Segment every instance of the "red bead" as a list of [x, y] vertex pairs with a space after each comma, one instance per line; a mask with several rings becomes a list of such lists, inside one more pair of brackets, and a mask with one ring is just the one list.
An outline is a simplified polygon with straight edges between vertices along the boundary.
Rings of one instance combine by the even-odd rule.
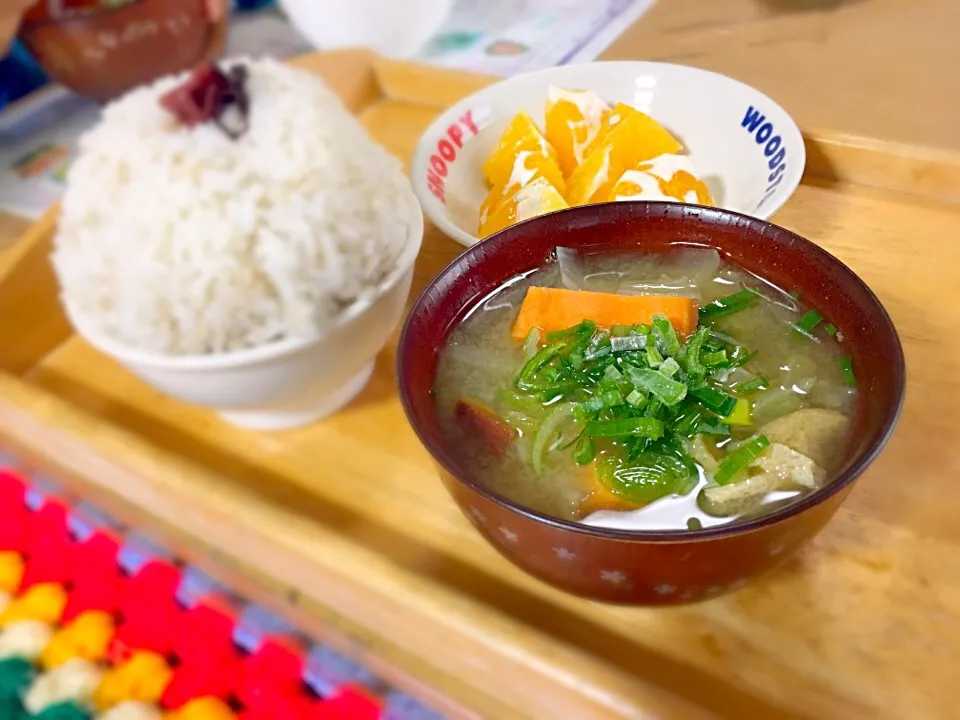
[[351, 686], [346, 686], [339, 689], [332, 695], [324, 699], [322, 706], [326, 715], [309, 716], [310, 720], [352, 720], [379, 720], [382, 709], [380, 701], [372, 695], [359, 688]]
[[226, 699], [234, 685], [239, 671], [240, 656], [232, 640], [232, 635], [236, 617], [231, 608], [224, 602], [218, 603], [210, 598], [183, 614], [175, 635], [172, 649], [180, 663], [161, 701], [164, 708], [175, 709], [192, 699], [202, 696], [212, 696]]
[[[303, 658], [300, 649], [292, 644], [275, 638], [266, 638], [256, 653], [242, 661], [238, 679], [240, 684], [234, 687], [234, 692], [244, 705], [251, 710], [262, 711], [272, 707], [278, 703], [290, 701], [296, 697], [306, 697], [302, 682]], [[282, 714], [271, 717], [287, 717]]]
[[20, 475], [10, 470], [0, 470], [0, 551], [22, 551], [28, 511], [24, 503], [25, 487], [25, 482]]
[[178, 624], [182, 612], [175, 599], [175, 593], [180, 581], [180, 571], [172, 564], [157, 560], [151, 560], [133, 577], [128, 579], [122, 586], [120, 609], [124, 619], [118, 630], [116, 639], [124, 645], [137, 650], [147, 650], [161, 654], [169, 652], [173, 643], [172, 630]]
[[25, 535], [24, 553], [28, 557], [21, 589], [24, 590], [36, 584], [48, 582], [65, 583], [70, 573], [70, 560], [75, 544], [70, 535], [67, 520], [67, 507], [56, 498], [47, 498], [41, 508], [30, 518]]
[[68, 579], [74, 584], [63, 617], [64, 622], [68, 622], [83, 612], [90, 610], [98, 610], [114, 613], [120, 608], [120, 587], [124, 580], [117, 565], [116, 560], [120, 545], [119, 541], [107, 531], [97, 530], [84, 542], [75, 544], [72, 548], [69, 566]]

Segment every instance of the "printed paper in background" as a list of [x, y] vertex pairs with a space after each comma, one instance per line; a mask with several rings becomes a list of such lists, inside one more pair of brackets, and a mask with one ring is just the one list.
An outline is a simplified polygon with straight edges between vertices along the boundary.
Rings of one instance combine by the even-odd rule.
[[431, 64], [489, 74], [508, 76], [555, 66], [593, 60], [627, 28], [639, 19], [653, 4], [654, 0], [457, 0], [453, 12], [440, 31], [416, 59]]
[[[506, 76], [553, 66], [592, 60], [654, 4], [652, 0], [457, 0], [454, 10], [438, 34], [414, 60], [471, 71]], [[65, 172], [76, 153], [77, 138], [97, 121], [100, 106], [56, 87], [47, 89], [0, 114], [0, 210], [31, 219], [39, 218], [63, 193]], [[226, 56], [267, 55], [283, 58], [310, 51], [310, 45], [274, 10], [238, 16], [232, 23]]]

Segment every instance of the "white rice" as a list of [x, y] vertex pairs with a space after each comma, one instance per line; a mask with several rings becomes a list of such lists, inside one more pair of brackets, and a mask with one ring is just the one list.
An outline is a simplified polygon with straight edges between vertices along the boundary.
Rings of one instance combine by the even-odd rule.
[[269, 60], [243, 61], [249, 66], [250, 128], [238, 141], [231, 140], [211, 122], [185, 129], [157, 103], [159, 97], [184, 79], [168, 78], [132, 92], [105, 108], [102, 121], [82, 139], [80, 156], [70, 171], [53, 257], [64, 300], [74, 313], [101, 333], [132, 348], [173, 355], [217, 353], [259, 346], [285, 338], [311, 338], [324, 331], [348, 305], [368, 297], [392, 269], [405, 245], [415, 205], [400, 163], [370, 139], [333, 93], [316, 77]]

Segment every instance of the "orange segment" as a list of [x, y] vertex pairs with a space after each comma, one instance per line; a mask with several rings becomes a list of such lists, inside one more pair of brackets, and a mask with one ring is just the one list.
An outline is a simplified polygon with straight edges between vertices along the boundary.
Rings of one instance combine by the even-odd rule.
[[548, 157], [531, 151], [522, 151], [516, 156], [511, 173], [504, 182], [493, 187], [482, 204], [480, 210], [480, 223], [482, 227], [491, 216], [498, 211], [502, 203], [516, 195], [520, 189], [530, 184], [539, 178], [543, 178], [553, 186], [562, 195], [566, 189], [561, 170], [555, 161]]
[[545, 113], [545, 132], [546, 138], [556, 151], [560, 166], [565, 176], [569, 176], [583, 160], [589, 148], [602, 132], [610, 131], [609, 119], [612, 112], [608, 105], [597, 95], [591, 91], [565, 90], [552, 86], [549, 90]]
[[611, 122], [618, 121], [596, 148], [590, 151], [584, 161], [574, 172], [568, 180], [567, 200], [571, 206], [605, 201], [609, 196], [614, 184], [626, 170], [634, 168], [641, 162], [666, 154], [674, 154], [682, 149], [681, 144], [650, 116], [620, 103], [614, 109]]
[[531, 183], [518, 189], [515, 194], [499, 202], [495, 209], [482, 216], [479, 232], [481, 239], [518, 222], [550, 212], [568, 207], [561, 193], [545, 177], [539, 177]]
[[550, 158], [555, 162], [557, 161], [556, 153], [534, 122], [527, 113], [519, 113], [510, 123], [502, 135], [495, 149], [484, 163], [483, 168], [484, 175], [491, 187], [504, 184], [513, 172], [516, 158], [519, 153], [527, 151]]
[[705, 183], [695, 176], [693, 166], [688, 157], [679, 155], [663, 155], [641, 163], [634, 169], [625, 171], [612, 189], [608, 197], [609, 201], [634, 199], [645, 200], [658, 200], [669, 199], [706, 205], [713, 205], [713, 200], [709, 190]]

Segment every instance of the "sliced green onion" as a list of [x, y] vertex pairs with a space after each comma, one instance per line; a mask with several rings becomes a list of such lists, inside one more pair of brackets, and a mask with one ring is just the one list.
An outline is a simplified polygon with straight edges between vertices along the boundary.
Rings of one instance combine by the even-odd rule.
[[795, 327], [801, 332], [808, 335], [812, 333], [815, 328], [824, 320], [823, 315], [818, 311], [814, 309], [810, 309], [804, 314], [797, 323]]
[[690, 391], [691, 396], [695, 398], [705, 407], [722, 417], [729, 415], [735, 409], [737, 402], [737, 398], [713, 387], [707, 386], [702, 386]]
[[753, 424], [752, 411], [752, 403], [745, 398], [737, 398], [734, 409], [727, 415], [722, 418], [722, 421], [730, 425], [748, 426]]
[[705, 412], [702, 406], [694, 402], [690, 402], [677, 417], [674, 426], [674, 432], [682, 436], [691, 437], [696, 434], [698, 425]]
[[624, 403], [624, 398], [618, 389], [610, 389], [602, 392], [599, 396], [603, 408], [610, 408]]
[[619, 382], [623, 380], [623, 375], [614, 365], [610, 365], [605, 368], [603, 376], [604, 379], [614, 382]]
[[728, 360], [726, 350], [722, 349], [720, 350], [702, 355], [700, 359], [703, 365], [709, 368], [719, 367], [725, 365]]
[[668, 377], [672, 377], [676, 372], [680, 370], [680, 366], [673, 357], [667, 357], [661, 364], [658, 369], [659, 372]]
[[757, 374], [754, 378], [740, 383], [735, 386], [735, 391], [742, 395], [750, 395], [767, 389], [770, 385], [769, 380], [764, 374]]
[[629, 367], [626, 370], [628, 378], [633, 385], [638, 389], [653, 395], [666, 405], [673, 406], [680, 402], [687, 395], [687, 385], [674, 380], [655, 370]]
[[837, 327], [832, 323], [828, 323], [824, 325], [824, 330], [829, 336], [834, 337], [837, 335], [838, 331]]
[[610, 332], [612, 338], [619, 337], [628, 337], [633, 329], [633, 326], [629, 325], [615, 325], [611, 327]]
[[533, 327], [528, 333], [523, 345], [523, 351], [525, 358], [529, 359], [536, 355], [539, 348], [540, 334], [541, 334], [539, 328]]
[[758, 300], [758, 295], [754, 290], [747, 289], [722, 297], [701, 307], [699, 311], [699, 318], [701, 322], [710, 322], [718, 318], [736, 313], [756, 305]]
[[659, 347], [666, 356], [675, 357], [680, 353], [680, 343], [676, 332], [669, 319], [664, 314], [655, 314], [652, 321], [653, 331], [656, 336]]
[[655, 336], [651, 333], [646, 336], [646, 352], [648, 364], [652, 367], [657, 367], [662, 363], [664, 359], [657, 349]]
[[547, 343], [552, 343], [573, 337], [588, 336], [592, 336], [597, 329], [597, 325], [592, 321], [585, 319], [580, 323], [569, 328], [552, 332], [547, 334], [546, 339]]
[[556, 407], [545, 417], [538, 430], [533, 442], [531, 462], [533, 470], [538, 477], [543, 474], [545, 455], [552, 440], [563, 423], [573, 417], [574, 413], [573, 408], [567, 403]]
[[730, 425], [719, 420], [713, 419], [704, 419], [699, 422], [696, 427], [697, 433], [701, 434], [724, 437], [729, 437], [731, 433]]
[[696, 378], [702, 378], [706, 373], [706, 369], [702, 363], [701, 358], [701, 351], [711, 332], [708, 326], [701, 326], [688, 340], [685, 347], [684, 358], [685, 368], [688, 374]]
[[850, 387], [857, 387], [857, 381], [853, 367], [852, 357], [848, 355], [843, 355], [838, 358], [838, 364], [844, 384]]
[[577, 446], [574, 450], [573, 457], [576, 463], [580, 466], [585, 466], [592, 462], [596, 456], [596, 448], [592, 439], [585, 432], [578, 440]]
[[656, 440], [662, 437], [665, 429], [663, 421], [655, 418], [641, 417], [637, 417], [606, 421], [592, 421], [586, 425], [587, 433], [593, 438], [604, 437], [641, 436]]
[[725, 485], [749, 466], [771, 443], [765, 435], [756, 435], [734, 450], [730, 451], [720, 463], [714, 475], [714, 481], [720, 485]]
[[641, 408], [646, 405], [647, 399], [646, 395], [635, 389], [626, 396], [625, 401], [634, 408]]
[[624, 337], [618, 336], [612, 336], [610, 340], [610, 344], [612, 352], [640, 351], [646, 349], [646, 336], [640, 335], [633, 335]]

